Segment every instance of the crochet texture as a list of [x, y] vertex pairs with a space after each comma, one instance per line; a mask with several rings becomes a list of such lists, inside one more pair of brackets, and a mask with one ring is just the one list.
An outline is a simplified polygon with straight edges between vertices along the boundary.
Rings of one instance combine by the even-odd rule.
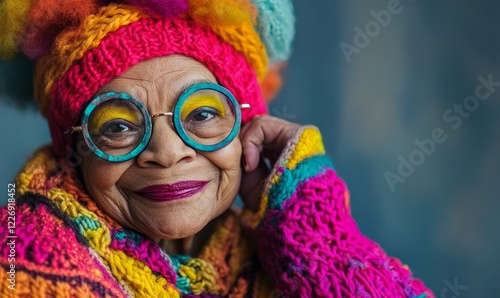
[[[0, 259], [0, 297], [114, 297], [396, 297], [434, 297], [421, 281], [412, 278], [409, 269], [398, 260], [390, 257], [375, 243], [361, 234], [349, 211], [349, 195], [345, 184], [337, 175], [324, 151], [319, 131], [313, 127], [304, 127], [289, 144], [274, 168], [267, 182], [260, 210], [256, 214], [246, 209], [241, 215], [229, 211], [218, 220], [216, 230], [198, 256], [170, 256], [164, 253], [156, 243], [142, 235], [122, 227], [102, 213], [81, 186], [75, 170], [63, 161], [58, 161], [49, 147], [39, 150], [19, 174], [16, 182], [19, 195], [16, 204], [16, 291], [8, 289], [7, 272], [10, 264], [7, 259], [9, 247], [2, 245]], [[7, 222], [8, 213], [5, 207], [0, 210], [0, 221]], [[8, 234], [7, 225], [1, 225], [0, 236], [4, 240]]]

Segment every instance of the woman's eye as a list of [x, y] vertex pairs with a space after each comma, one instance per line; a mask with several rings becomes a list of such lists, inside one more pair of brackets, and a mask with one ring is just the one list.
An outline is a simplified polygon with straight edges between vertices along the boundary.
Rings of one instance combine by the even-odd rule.
[[207, 121], [213, 118], [214, 117], [219, 115], [219, 113], [216, 109], [209, 107], [202, 107], [196, 109], [190, 113], [190, 114], [187, 118], [187, 120], [193, 120], [199, 122], [203, 121]]
[[101, 132], [105, 134], [112, 134], [125, 132], [130, 131], [134, 131], [136, 126], [127, 121], [122, 119], [114, 119], [116, 120], [109, 121], [103, 125], [102, 129], [101, 127]]

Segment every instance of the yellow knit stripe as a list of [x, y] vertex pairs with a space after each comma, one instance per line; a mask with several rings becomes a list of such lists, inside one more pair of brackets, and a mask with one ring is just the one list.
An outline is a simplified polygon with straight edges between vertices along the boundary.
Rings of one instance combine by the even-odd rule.
[[16, 178], [16, 187], [19, 195], [22, 195], [27, 192], [30, 191], [44, 195], [46, 193], [34, 190], [38, 189], [44, 189], [41, 184], [45, 182], [47, 177], [47, 173], [54, 171], [57, 165], [54, 159], [50, 158], [50, 150], [47, 146], [38, 151], [26, 164], [22, 170]]
[[101, 222], [95, 213], [89, 211], [74, 200], [73, 195], [62, 190], [56, 189], [48, 191], [47, 196], [50, 199], [66, 214], [72, 219], [75, 219], [82, 216], [86, 216], [98, 222], [101, 226], [94, 230], [90, 229], [84, 230], [83, 236], [88, 239], [91, 247], [101, 256], [103, 260], [109, 267], [113, 275], [116, 279], [125, 281], [130, 290], [139, 297], [178, 297], [179, 293], [175, 290], [173, 285], [167, 285], [167, 280], [161, 276], [157, 276], [152, 272], [150, 268], [141, 261], [127, 255], [121, 251], [108, 249], [111, 242], [111, 234], [106, 225]]
[[110, 4], [101, 8], [97, 14], [88, 16], [80, 28], [72, 28], [60, 34], [57, 38], [49, 54], [39, 59], [35, 74], [35, 95], [43, 115], [47, 117], [48, 113], [50, 93], [52, 87], [57, 81], [75, 62], [83, 57], [86, 52], [97, 47], [107, 34], [115, 31], [122, 27], [130, 24], [149, 16], [138, 9], [131, 6], [119, 4]]
[[[303, 131], [296, 145], [294, 150], [286, 163], [286, 167], [291, 170], [295, 169], [296, 165], [305, 159], [312, 156], [317, 155], [325, 154], [324, 146], [322, 141], [322, 137], [319, 131], [316, 127], [306, 127]], [[274, 184], [278, 181], [273, 181], [270, 183]]]
[[244, 22], [237, 27], [235, 26], [214, 26], [210, 28], [225, 41], [238, 51], [244, 55], [246, 59], [252, 66], [260, 83], [262, 81], [267, 73], [268, 59], [265, 47], [261, 41], [251, 22]]
[[126, 283], [134, 295], [134, 297], [180, 297], [180, 295], [173, 285], [169, 284], [167, 280], [161, 276], [156, 276], [151, 270], [151, 269], [142, 262], [126, 255], [123, 251], [108, 250], [103, 258], [109, 267], [116, 280], [123, 281]]
[[[72, 219], [75, 219], [81, 216], [85, 216], [90, 218], [96, 221], [99, 221], [99, 218], [94, 213], [89, 211], [76, 201], [75, 200], [72, 194], [66, 192], [60, 189], [52, 189], [47, 192], [46, 196], [60, 208], [66, 215]], [[110, 239], [110, 234], [108, 229], [105, 237]], [[101, 227], [103, 226], [101, 223]]]
[[211, 264], [201, 259], [196, 258], [188, 261], [187, 265], [181, 265], [179, 269], [179, 275], [183, 277], [187, 277], [190, 281], [190, 288], [194, 295], [199, 295], [205, 291], [208, 292], [214, 292], [214, 288], [219, 288], [215, 285], [217, 285], [217, 274]]

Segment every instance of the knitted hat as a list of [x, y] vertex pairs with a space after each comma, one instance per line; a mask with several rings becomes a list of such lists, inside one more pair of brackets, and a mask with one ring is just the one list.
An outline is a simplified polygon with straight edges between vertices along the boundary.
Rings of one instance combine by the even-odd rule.
[[193, 58], [204, 64], [215, 76], [218, 82], [232, 92], [240, 103], [249, 103], [253, 108], [242, 111], [242, 122], [246, 121], [256, 115], [268, 113], [263, 93], [270, 94], [269, 90], [263, 89], [277, 81], [275, 71], [269, 71], [268, 60], [272, 63], [288, 59], [294, 32], [293, 8], [290, 0], [126, 0], [119, 1], [99, 0], [4, 0], [0, 5], [0, 25], [2, 29], [0, 33], [0, 58], [12, 58], [18, 50], [36, 62], [34, 85], [36, 101], [43, 115], [48, 118], [54, 149], [59, 156], [65, 155], [72, 141], [71, 135], [62, 133], [78, 123], [82, 112], [99, 88], [137, 63], [157, 57], [178, 54]]

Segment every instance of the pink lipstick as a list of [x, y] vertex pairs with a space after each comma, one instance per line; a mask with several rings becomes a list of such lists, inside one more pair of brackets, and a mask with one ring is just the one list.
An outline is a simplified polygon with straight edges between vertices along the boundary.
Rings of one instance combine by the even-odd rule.
[[173, 184], [153, 185], [143, 188], [136, 192], [138, 194], [148, 200], [156, 202], [163, 202], [177, 200], [190, 197], [202, 191], [204, 187], [208, 184], [208, 181], [181, 181]]

